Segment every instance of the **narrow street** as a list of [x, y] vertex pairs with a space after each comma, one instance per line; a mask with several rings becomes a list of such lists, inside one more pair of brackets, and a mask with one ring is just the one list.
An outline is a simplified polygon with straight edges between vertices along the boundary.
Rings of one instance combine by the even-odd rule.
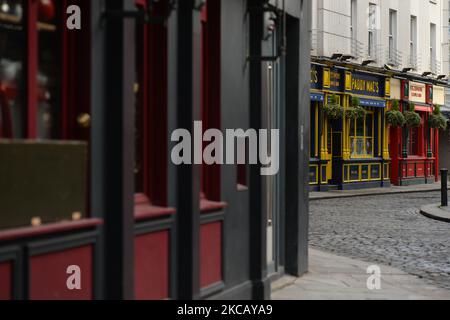
[[310, 244], [311, 248], [333, 253], [340, 256], [356, 259], [372, 263], [379, 263], [397, 268], [409, 274], [417, 276], [430, 284], [450, 290], [450, 224], [432, 220], [420, 215], [419, 210], [422, 205], [439, 202], [440, 195], [437, 191], [428, 193], [396, 194], [388, 195], [361, 197], [345, 199], [341, 198], [316, 201], [311, 201], [310, 230]]

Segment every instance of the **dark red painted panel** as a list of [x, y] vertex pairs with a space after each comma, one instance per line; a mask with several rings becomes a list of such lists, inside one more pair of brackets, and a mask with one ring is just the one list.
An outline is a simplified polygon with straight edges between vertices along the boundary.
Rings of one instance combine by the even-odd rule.
[[410, 177], [415, 177], [415, 165], [412, 163], [408, 163], [407, 166], [407, 176]]
[[169, 231], [163, 231], [139, 236], [135, 238], [135, 298], [138, 300], [156, 300], [169, 298]]
[[[93, 246], [90, 245], [72, 249], [36, 256], [30, 258], [30, 272], [29, 289], [30, 299], [35, 300], [88, 300], [93, 299], [93, 278], [92, 274], [93, 262]], [[67, 268], [73, 265], [79, 266], [81, 271], [81, 290], [69, 290], [67, 287], [67, 279], [71, 276], [67, 273]]]
[[221, 222], [216, 222], [214, 223], [202, 225], [200, 231], [200, 283], [202, 289], [208, 286], [222, 281], [222, 226]]
[[13, 273], [12, 268], [12, 263], [10, 262], [6, 262], [4, 263], [0, 263], [0, 300], [11, 300], [12, 298], [12, 277]]
[[416, 176], [419, 177], [425, 177], [424, 164], [422, 163], [418, 163], [417, 165], [416, 172], [417, 170]]

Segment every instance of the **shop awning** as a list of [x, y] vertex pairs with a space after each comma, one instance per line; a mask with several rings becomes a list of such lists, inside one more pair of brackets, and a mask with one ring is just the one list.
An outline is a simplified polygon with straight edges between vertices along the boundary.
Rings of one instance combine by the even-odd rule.
[[316, 101], [323, 102], [324, 100], [324, 94], [322, 93], [310, 93], [310, 100], [312, 101]]
[[386, 106], [386, 101], [384, 100], [379, 100], [363, 98], [360, 98], [360, 105], [366, 107], [372, 107], [385, 108]]

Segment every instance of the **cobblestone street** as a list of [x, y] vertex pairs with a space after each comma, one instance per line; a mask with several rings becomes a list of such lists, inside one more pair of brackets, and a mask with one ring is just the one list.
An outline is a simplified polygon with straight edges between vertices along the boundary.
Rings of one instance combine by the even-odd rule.
[[440, 202], [440, 193], [436, 192], [424, 193], [398, 194], [352, 198], [311, 201], [310, 230], [310, 243], [311, 247], [343, 256], [396, 267], [410, 274], [418, 276], [430, 283], [443, 288], [450, 289], [450, 224], [429, 219], [419, 213], [420, 206]]

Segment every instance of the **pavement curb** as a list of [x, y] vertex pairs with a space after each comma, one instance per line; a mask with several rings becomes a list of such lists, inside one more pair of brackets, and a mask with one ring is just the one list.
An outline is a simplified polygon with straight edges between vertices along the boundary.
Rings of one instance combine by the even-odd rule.
[[408, 190], [382, 191], [370, 193], [365, 193], [357, 194], [359, 193], [343, 194], [337, 194], [320, 196], [312, 197], [309, 198], [309, 201], [328, 200], [332, 199], [345, 198], [365, 197], [374, 196], [384, 195], [399, 194], [424, 193], [425, 192], [434, 192], [441, 191], [440, 187], [435, 189], [413, 190]]
[[420, 209], [420, 213], [426, 217], [432, 219], [443, 222], [450, 223], [450, 212], [444, 210], [440, 208], [440, 204], [433, 204], [424, 206]]

